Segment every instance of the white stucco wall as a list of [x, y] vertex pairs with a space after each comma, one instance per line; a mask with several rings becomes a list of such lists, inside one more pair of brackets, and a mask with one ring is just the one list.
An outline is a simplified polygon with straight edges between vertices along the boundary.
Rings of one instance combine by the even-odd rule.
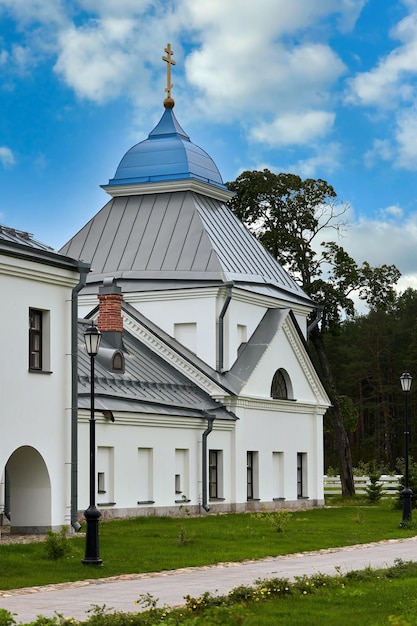
[[[100, 471], [99, 455], [101, 447], [113, 448], [114, 466], [114, 488], [113, 493], [100, 494], [96, 483], [96, 495], [98, 508], [111, 514], [140, 514], [142, 509], [164, 508], [173, 512], [181, 506], [183, 497], [191, 502], [183, 504], [197, 506], [202, 503], [202, 436], [207, 427], [207, 420], [180, 418], [152, 415], [115, 414], [115, 422], [107, 421], [97, 413], [96, 424], [97, 457], [96, 470]], [[88, 505], [89, 467], [89, 411], [81, 411], [79, 418], [79, 510], [84, 510]], [[230, 503], [231, 496], [232, 448], [234, 422], [225, 422], [215, 427], [208, 439], [208, 448], [216, 447], [223, 450], [227, 463], [224, 469], [224, 481], [227, 488], [225, 495]], [[176, 462], [176, 450], [187, 450], [188, 472], [181, 477], [181, 485], [189, 487], [180, 494], [175, 492], [175, 475], [178, 470]], [[151, 450], [151, 477], [140, 474], [139, 449]], [[153, 502], [145, 502], [143, 481], [151, 484], [149, 496]], [[106, 506], [110, 499], [115, 505]]]
[[[270, 502], [277, 498], [284, 498], [288, 502], [298, 501], [297, 486], [297, 453], [306, 454], [305, 482], [306, 481], [304, 496], [312, 500], [323, 500], [323, 456], [322, 441], [320, 436], [322, 415], [311, 418], [311, 407], [294, 406], [284, 401], [276, 401], [276, 407], [272, 401], [263, 405], [260, 402], [246, 408], [241, 407], [236, 411], [240, 419], [236, 429], [236, 476], [246, 477], [246, 451], [256, 452], [258, 457], [258, 497], [263, 502]], [[246, 483], [242, 479], [236, 485], [237, 491], [236, 498], [238, 502], [246, 502]], [[274, 463], [274, 453], [282, 453], [280, 471], [284, 474], [281, 481]]]
[[[162, 346], [160, 354], [192, 380], [228, 406], [239, 418], [236, 422], [216, 422], [207, 440], [207, 450], [220, 450], [222, 457], [221, 500], [208, 502], [212, 510], [243, 510], [265, 503], [269, 506], [298, 506], [308, 502], [313, 504], [323, 502], [322, 472], [323, 468], [322, 418], [327, 407], [328, 399], [307, 354], [303, 343], [289, 314], [285, 313], [276, 334], [253, 369], [251, 364], [247, 381], [238, 397], [230, 396], [212, 382], [203, 380], [202, 374], [195, 376], [189, 366], [181, 368], [178, 355], [172, 356]], [[97, 472], [114, 472], [107, 492], [96, 494], [98, 505], [104, 516], [178, 513], [181, 506], [181, 495], [185, 495], [189, 501], [184, 505], [197, 512], [202, 500], [202, 434], [207, 426], [206, 421], [159, 415], [116, 414], [114, 423], [107, 421], [98, 413], [96, 421], [97, 453]], [[200, 357], [215, 369], [217, 358], [217, 321], [225, 300], [226, 289], [222, 288], [196, 292], [127, 295], [126, 299], [147, 317], [173, 336], [175, 323], [196, 323], [196, 351]], [[243, 330], [248, 341], [267, 311], [266, 298], [253, 297], [235, 290], [224, 320], [225, 346], [225, 369], [229, 368], [236, 358]], [[86, 509], [88, 502], [88, 423], [89, 413], [81, 410], [79, 420], [79, 510]], [[292, 393], [289, 400], [274, 400], [270, 398], [272, 377], [278, 368], [284, 368], [291, 381]], [[187, 490], [182, 494], [175, 494], [175, 475], [178, 470], [178, 456], [176, 450], [185, 450], [188, 464]], [[247, 451], [255, 452], [257, 490], [256, 501], [247, 502]], [[141, 333], [140, 325], [126, 317], [124, 326], [157, 353], [159, 344]], [[299, 497], [298, 455], [303, 455], [303, 501]], [[138, 462], [139, 447], [145, 451], [146, 461]]]
[[[3, 470], [10, 456], [24, 445], [36, 450], [45, 465], [50, 481], [50, 511], [45, 510], [45, 497], [33, 498], [30, 503], [26, 495], [26, 510], [23, 499], [19, 504], [18, 524], [27, 527], [44, 525], [55, 527], [69, 523], [70, 485], [70, 416], [71, 398], [70, 394], [71, 366], [71, 290], [78, 281], [78, 273], [9, 257], [0, 257], [0, 282], [2, 290], [2, 315], [4, 321], [0, 330], [0, 338], [3, 356], [0, 380], [0, 399], [2, 407], [0, 427], [0, 470]], [[49, 351], [50, 355], [49, 372], [29, 372], [28, 331], [29, 307], [49, 312], [49, 330], [44, 327], [44, 334], [49, 333]], [[27, 482], [27, 489], [31, 489], [32, 471], [31, 456], [22, 457], [28, 463], [27, 467], [20, 468], [20, 489], [24, 491], [24, 475]]]

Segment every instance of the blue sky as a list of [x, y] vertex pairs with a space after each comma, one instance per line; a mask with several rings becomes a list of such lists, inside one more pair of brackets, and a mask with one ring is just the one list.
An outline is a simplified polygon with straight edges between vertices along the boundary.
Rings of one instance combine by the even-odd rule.
[[367, 260], [372, 264], [395, 263], [403, 275], [399, 287], [417, 286], [417, 0], [184, 0], [0, 0], [0, 184], [0, 223], [33, 233], [36, 238], [58, 249], [110, 199], [100, 187], [113, 177], [120, 159], [130, 147], [147, 136], [162, 114], [167, 65], [161, 60], [167, 42], [171, 42], [176, 62], [172, 75], [175, 115], [194, 143], [205, 149], [215, 160], [225, 181], [232, 180], [244, 169], [268, 169], [295, 173], [304, 177], [323, 178], [334, 186], [340, 202], [346, 204], [349, 227], [340, 243], [359, 261]]

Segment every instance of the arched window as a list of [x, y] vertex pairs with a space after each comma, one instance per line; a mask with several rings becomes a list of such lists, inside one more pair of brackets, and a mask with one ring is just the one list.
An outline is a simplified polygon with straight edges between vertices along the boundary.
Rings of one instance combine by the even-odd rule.
[[271, 397], [274, 399], [288, 399], [288, 389], [285, 377], [282, 370], [278, 369], [274, 374], [271, 386]]
[[120, 351], [116, 351], [113, 357], [112, 364], [112, 370], [116, 372], [117, 371], [125, 372], [124, 371], [124, 360], [123, 355]]

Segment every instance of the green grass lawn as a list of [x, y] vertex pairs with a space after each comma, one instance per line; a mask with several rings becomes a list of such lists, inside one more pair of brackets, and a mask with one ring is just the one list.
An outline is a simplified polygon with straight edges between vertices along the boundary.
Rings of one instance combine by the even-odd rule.
[[[143, 517], [100, 523], [100, 553], [104, 563], [102, 567], [84, 566], [81, 562], [84, 555], [85, 538], [79, 535], [69, 539], [70, 553], [56, 560], [48, 559], [45, 543], [15, 544], [0, 544], [0, 590], [131, 573], [149, 572], [294, 553], [388, 539], [415, 536], [417, 530], [400, 528], [401, 512], [386, 501], [370, 507], [362, 498], [338, 505], [336, 498], [329, 501], [335, 506], [292, 513], [283, 532], [277, 532], [266, 514], [205, 515], [200, 517], [162, 518]], [[367, 570], [342, 576], [302, 579], [294, 583], [279, 581], [260, 581], [252, 587], [235, 590], [236, 597], [192, 599], [184, 610], [154, 609], [145, 613], [115, 614], [101, 609], [81, 623], [90, 626], [145, 626], [164, 623], [168, 626], [186, 624], [260, 626], [282, 624], [286, 626], [340, 626], [417, 626], [417, 564], [399, 564], [395, 567], [380, 572]], [[57, 617], [50, 619], [40, 618], [30, 626], [61, 626], [78, 623]], [[12, 626], [12, 616], [0, 609], [0, 626]], [[283, 593], [268, 595], [268, 589], [279, 587]]]
[[385, 579], [375, 574], [372, 579], [365, 581], [351, 581], [340, 583], [339, 587], [304, 596], [298, 595], [261, 603], [250, 604], [245, 609], [244, 626], [259, 626], [281, 624], [289, 626], [338, 626], [345, 624], [349, 626], [415, 626], [417, 622], [417, 579], [415, 573], [397, 579]]
[[[399, 561], [395, 566], [382, 570], [372, 570], [368, 568], [362, 571], [332, 576], [317, 574], [311, 577], [300, 577], [293, 582], [283, 579], [258, 580], [253, 586], [235, 588], [226, 596], [204, 594], [198, 598], [186, 598], [186, 605], [180, 608], [152, 607], [154, 598], [145, 596], [140, 603], [142, 609], [148, 606], [148, 610], [129, 613], [119, 613], [105, 607], [96, 607], [81, 621], [61, 616], [50, 618], [41, 617], [25, 626], [154, 626], [159, 623], [168, 626], [190, 625], [195, 626], [275, 626], [280, 624], [287, 626], [340, 626], [417, 626], [417, 563]], [[13, 626], [11, 614], [0, 609], [0, 626]]]
[[220, 562], [259, 558], [388, 539], [414, 536], [417, 530], [400, 529], [401, 511], [393, 509], [390, 503], [384, 502], [376, 506], [368, 506], [359, 500], [348, 506], [334, 507], [293, 512], [284, 533], [278, 533], [270, 523], [250, 514], [207, 515], [198, 517], [166, 518], [141, 517], [100, 523], [100, 555], [103, 560], [102, 567], [86, 566], [81, 563], [84, 553], [85, 538], [80, 535], [70, 539], [71, 553], [62, 559], [52, 560], [47, 558], [44, 543], [0, 545], [0, 589], [5, 590], [14, 588], [132, 573], [151, 572], [211, 564]]

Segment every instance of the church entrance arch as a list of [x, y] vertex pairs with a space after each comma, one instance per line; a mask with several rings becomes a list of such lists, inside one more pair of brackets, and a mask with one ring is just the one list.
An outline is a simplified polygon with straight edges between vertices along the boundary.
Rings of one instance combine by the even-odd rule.
[[12, 534], [19, 534], [44, 533], [51, 528], [51, 488], [50, 479], [47, 467], [43, 458], [37, 450], [30, 446], [22, 446], [13, 452], [6, 465], [6, 489], [5, 500], [8, 516], [10, 516], [10, 529]]

